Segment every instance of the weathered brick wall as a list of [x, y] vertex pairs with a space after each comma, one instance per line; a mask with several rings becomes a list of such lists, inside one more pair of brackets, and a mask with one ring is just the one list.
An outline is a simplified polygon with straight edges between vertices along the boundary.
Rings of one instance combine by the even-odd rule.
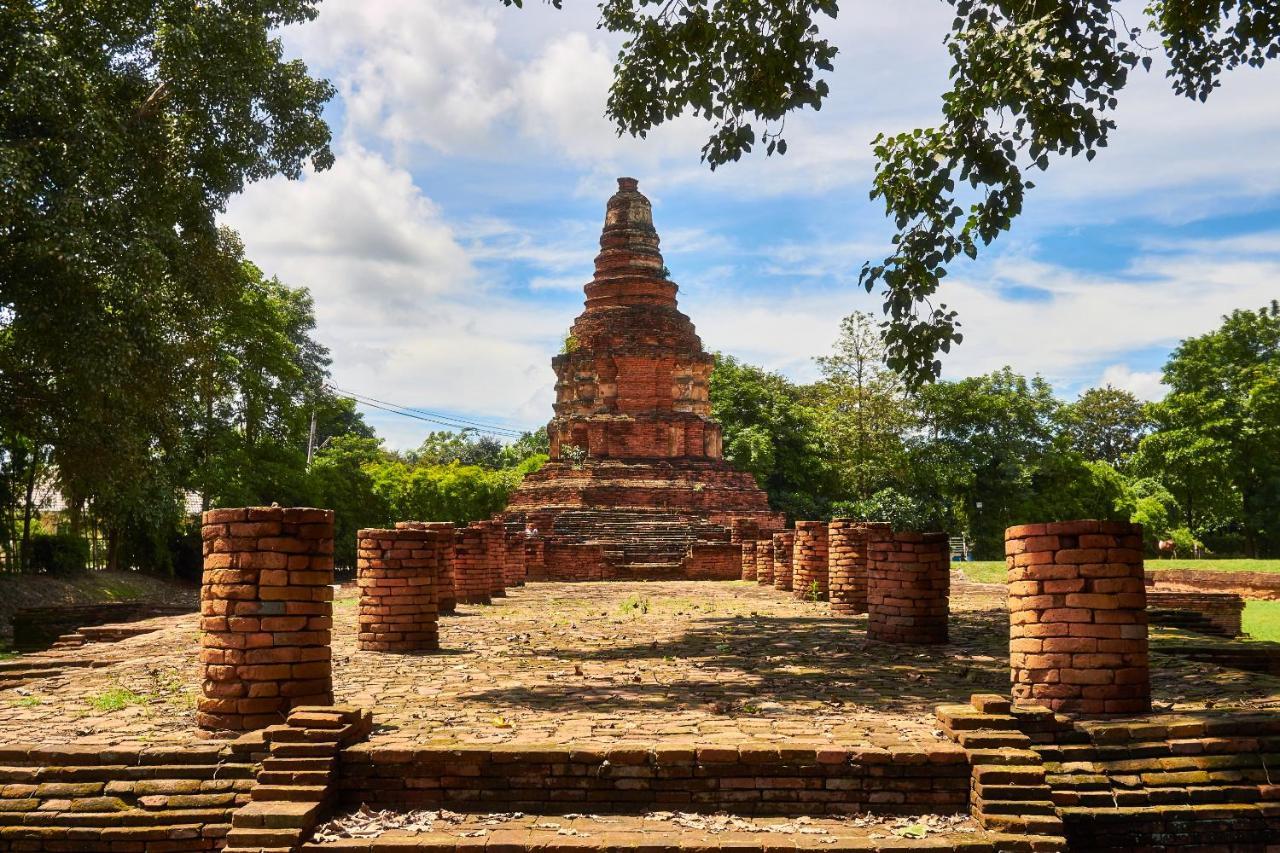
[[1150, 711], [1150, 684], [1145, 584], [1143, 576], [1142, 532], [1140, 525], [1089, 520], [1017, 526], [1006, 530], [1012, 691], [1017, 702], [1041, 704], [1058, 711], [1088, 715], [1135, 713]]
[[255, 507], [207, 511], [203, 516], [204, 571], [201, 601], [203, 695], [197, 706], [197, 725], [208, 730], [250, 730], [281, 722], [293, 706], [332, 704], [331, 648], [334, 516], [330, 509]]
[[455, 529], [455, 550], [454, 562], [456, 599], [459, 603], [474, 604], [491, 604], [490, 591], [491, 561], [488, 554], [485, 532], [477, 526], [471, 525]]
[[444, 808], [461, 811], [495, 810], [553, 814], [582, 811], [634, 813], [652, 809], [701, 811], [723, 809], [742, 815], [849, 815], [867, 811], [884, 814], [953, 813], [967, 809], [970, 771], [963, 749], [949, 742], [917, 747], [856, 748], [796, 743], [782, 745], [748, 743], [711, 746], [636, 744], [611, 748], [582, 745], [572, 748], [539, 744], [478, 746], [444, 749], [385, 747], [361, 743], [340, 753], [340, 801], [351, 808], [365, 803], [375, 808]]
[[545, 556], [545, 540], [540, 534], [531, 538], [525, 539], [524, 546], [524, 557], [525, 577], [526, 581], [544, 581], [548, 579]]
[[753, 541], [759, 538], [760, 525], [757, 520], [753, 518], [734, 517], [729, 520], [730, 536], [730, 541], [735, 544], [740, 544], [746, 541]]
[[774, 577], [774, 586], [777, 591], [791, 591], [793, 580], [793, 563], [794, 531], [785, 530], [773, 533]]
[[741, 573], [741, 546], [726, 542], [695, 543], [690, 546], [683, 564], [686, 578], [692, 580], [738, 580]]
[[828, 562], [828, 528], [826, 522], [816, 521], [796, 521], [792, 560], [793, 582], [793, 597], [803, 600], [827, 600], [829, 593]]
[[358, 531], [357, 582], [360, 592], [358, 619], [358, 647], [367, 651], [432, 651], [439, 649], [436, 592], [444, 541], [453, 539], [451, 532], [420, 529], [363, 529]]
[[1161, 569], [1145, 572], [1147, 584], [1157, 589], [1191, 592], [1209, 592], [1234, 593], [1251, 600], [1280, 600], [1280, 573], [1246, 572], [1231, 572], [1211, 570], [1177, 569]]
[[605, 561], [603, 548], [596, 544], [560, 543], [548, 541], [544, 547], [544, 558], [546, 567], [547, 579], [553, 581], [597, 581], [610, 579], [610, 573]]
[[65, 746], [11, 743], [0, 744], [0, 767], [4, 775], [0, 789], [0, 851], [45, 851], [63, 853], [176, 853], [180, 851], [216, 851], [224, 848], [235, 811], [248, 803], [262, 756], [262, 746], [236, 741], [229, 744], [203, 744], [172, 747], [127, 745], [99, 748], [74, 744]]
[[455, 534], [457, 527], [453, 522], [402, 521], [395, 524], [396, 529], [410, 529], [443, 531], [448, 534], [438, 540], [437, 546], [440, 550], [440, 561], [437, 573], [436, 595], [438, 612], [442, 614], [450, 614], [455, 612], [457, 599], [455, 574], [454, 570]]
[[831, 610], [834, 614], [847, 615], [865, 613], [867, 609], [867, 558], [868, 538], [874, 530], [877, 537], [888, 535], [890, 526], [886, 523], [872, 523], [855, 521], [848, 519], [833, 519], [829, 526], [829, 579]]
[[746, 581], [755, 581], [757, 577], [757, 565], [756, 560], [757, 540], [744, 540], [741, 544], [741, 572], [740, 579]]
[[771, 534], [765, 538], [759, 539], [756, 544], [755, 554], [756, 558], [756, 580], [758, 584], [772, 586], [774, 582], [774, 560]]
[[1245, 605], [1243, 597], [1233, 593], [1200, 593], [1154, 590], [1149, 587], [1146, 592], [1149, 623], [1169, 625], [1207, 633], [1212, 633], [1234, 638], [1242, 635], [1242, 616]]
[[881, 532], [867, 538], [867, 586], [868, 638], [879, 641], [916, 644], [946, 643], [948, 636], [949, 594], [949, 545], [946, 533]]

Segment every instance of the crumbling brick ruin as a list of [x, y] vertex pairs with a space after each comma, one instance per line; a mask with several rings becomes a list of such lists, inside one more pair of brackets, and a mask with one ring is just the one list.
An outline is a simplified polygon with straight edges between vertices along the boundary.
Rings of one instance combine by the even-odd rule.
[[710, 417], [708, 382], [714, 359], [705, 352], [689, 318], [676, 309], [677, 286], [666, 271], [649, 202], [632, 178], [619, 178], [619, 191], [609, 200], [593, 280], [585, 285], [586, 309], [573, 323], [564, 352], [553, 358], [557, 397], [548, 430], [551, 460], [539, 471], [528, 475], [512, 497], [504, 517], [516, 523], [536, 515], [544, 546], [545, 575], [560, 580], [670, 578], [687, 577], [685, 563], [694, 542], [729, 542], [728, 526], [736, 518], [758, 520], [767, 530], [783, 527], [752, 475], [734, 470], [722, 457], [721, 426]]
[[867, 586], [868, 638], [880, 641], [913, 644], [931, 644], [948, 642], [950, 541], [945, 533], [920, 533], [893, 531], [881, 528], [867, 540]]
[[829, 526], [829, 580], [831, 613], [842, 615], [860, 614], [867, 612], [867, 559], [868, 539], [873, 533], [878, 538], [888, 534], [890, 526], [886, 523], [859, 522], [846, 519], [833, 519]]
[[202, 518], [204, 569], [201, 595], [202, 631], [200, 659], [204, 675], [202, 695], [197, 704], [197, 723], [202, 729], [245, 731], [281, 723], [294, 706], [332, 703], [331, 647], [334, 515], [330, 509], [251, 507], [206, 511]]
[[454, 570], [455, 574], [455, 595], [457, 602], [467, 604], [491, 604], [491, 588], [490, 577], [492, 561], [488, 553], [489, 538], [481, 527], [472, 525], [467, 527], [460, 527], [455, 530]]
[[793, 553], [795, 532], [790, 530], [786, 530], [773, 533], [774, 565], [774, 586], [777, 591], [792, 591], [793, 575]]
[[1091, 715], [1142, 713], [1151, 710], [1148, 637], [1141, 526], [1129, 523], [1085, 520], [1009, 527], [1005, 537], [1010, 617], [1010, 658], [1013, 697], [1019, 702], [1040, 704], [1061, 712]]
[[358, 647], [367, 651], [432, 651], [439, 649], [437, 595], [438, 577], [446, 539], [452, 544], [453, 535], [448, 530], [402, 529], [363, 529], [358, 531], [357, 582], [360, 589]]
[[395, 528], [402, 529], [435, 530], [448, 533], [440, 541], [440, 564], [438, 568], [436, 594], [438, 612], [442, 614], [453, 614], [456, 609], [455, 576], [454, 569], [455, 535], [456, 525], [451, 522], [402, 521], [396, 523]]
[[803, 600], [826, 601], [829, 593], [828, 576], [828, 526], [826, 522], [816, 521], [796, 521], [792, 561], [793, 583], [793, 597]]

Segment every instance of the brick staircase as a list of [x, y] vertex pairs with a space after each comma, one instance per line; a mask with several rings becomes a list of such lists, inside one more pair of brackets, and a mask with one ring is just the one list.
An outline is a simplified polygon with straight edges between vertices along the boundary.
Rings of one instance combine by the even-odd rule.
[[[1109, 721], [1076, 721], [1038, 707], [1012, 707], [1000, 696], [974, 696], [970, 706], [941, 706], [937, 715], [945, 731], [965, 747], [975, 762], [973, 808], [985, 827], [1013, 829], [999, 815], [1016, 812], [1024, 825], [1047, 827], [1042, 821], [1057, 820], [1070, 849], [1093, 850], [1131, 849], [1261, 851], [1280, 838], [1280, 714], [1205, 711], [1194, 714], [1164, 714]], [[1000, 771], [979, 766], [981, 749], [999, 744], [1008, 759], [1016, 748], [1026, 763]]]
[[615, 510], [596, 511], [582, 510], [558, 512], [551, 530], [540, 531], [549, 542], [566, 545], [594, 545], [600, 547], [605, 565], [615, 577], [626, 579], [669, 579], [682, 577], [684, 559], [692, 544], [704, 542], [729, 542], [729, 529], [699, 517], [676, 513]]

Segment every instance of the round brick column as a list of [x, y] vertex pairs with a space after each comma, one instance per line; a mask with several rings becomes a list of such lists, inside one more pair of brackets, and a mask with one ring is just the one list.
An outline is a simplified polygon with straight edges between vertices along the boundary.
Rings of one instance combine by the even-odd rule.
[[506, 529], [505, 523], [503, 523], [504, 547], [504, 582], [506, 587], [524, 587], [526, 576], [526, 559], [525, 548], [526, 538], [523, 531], [512, 533]]
[[1010, 658], [1013, 698], [1020, 703], [1039, 704], [1061, 712], [1088, 715], [1145, 713], [1151, 708], [1147, 621], [1141, 525], [1119, 522], [1073, 521], [1012, 527], [1006, 531], [1006, 555], [1010, 616]]
[[757, 561], [756, 559], [757, 541], [753, 539], [751, 540], [745, 540], [741, 543], [742, 551], [742, 567], [741, 580], [748, 581], [755, 581], [757, 578]]
[[746, 541], [755, 541], [759, 535], [759, 525], [754, 519], [735, 517], [730, 520], [730, 541], [734, 544], [741, 544]]
[[796, 521], [792, 561], [793, 577], [793, 597], [802, 600], [827, 600], [829, 592], [828, 573], [828, 527], [826, 522], [816, 521]]
[[506, 596], [505, 567], [506, 558], [505, 525], [499, 520], [490, 519], [474, 523], [482, 530], [486, 560], [486, 575], [488, 583], [488, 591], [491, 598]]
[[950, 541], [945, 533], [922, 533], [886, 531], [874, 538], [868, 535], [867, 582], [868, 639], [913, 644], [944, 644], [948, 638]]
[[454, 562], [456, 599], [459, 603], [476, 604], [491, 604], [489, 575], [491, 562], [486, 551], [486, 539], [484, 531], [474, 525], [455, 529], [455, 551]]
[[360, 591], [358, 622], [358, 648], [368, 651], [433, 651], [439, 649], [436, 592], [444, 538], [452, 536], [443, 530], [401, 529], [363, 529], [358, 531], [357, 581]]
[[442, 536], [438, 544], [440, 551], [440, 560], [437, 572], [436, 595], [438, 613], [443, 614], [451, 614], [456, 612], [456, 586], [454, 566], [455, 536], [456, 525], [451, 522], [432, 522], [407, 521], [396, 523], [395, 528], [400, 529], [431, 530], [441, 531], [448, 535]]
[[203, 669], [202, 697], [197, 704], [197, 723], [201, 729], [246, 731], [281, 723], [295, 705], [332, 705], [331, 648], [334, 514], [329, 509], [254, 507], [206, 511], [202, 518], [204, 565], [201, 595], [202, 630], [200, 659]]
[[774, 579], [774, 560], [771, 534], [769, 538], [759, 539], [756, 544], [756, 579], [758, 584], [772, 586]]
[[860, 614], [867, 612], [867, 547], [869, 533], [873, 528], [888, 532], [890, 526], [886, 523], [873, 523], [842, 519], [833, 519], [829, 526], [829, 579], [831, 612], [840, 615]]
[[780, 531], [773, 534], [774, 574], [774, 586], [777, 591], [791, 591], [793, 579], [792, 559], [794, 543], [794, 531]]

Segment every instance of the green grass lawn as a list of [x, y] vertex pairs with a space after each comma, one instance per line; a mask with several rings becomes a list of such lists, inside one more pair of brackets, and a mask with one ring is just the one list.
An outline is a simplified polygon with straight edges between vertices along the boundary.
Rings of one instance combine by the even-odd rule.
[[[1189, 569], [1237, 572], [1251, 572], [1280, 573], [1280, 560], [1272, 559], [1166, 560], [1147, 559], [1145, 563], [1146, 570]], [[1004, 583], [1006, 570], [1004, 561], [976, 561], [959, 564], [969, 581], [983, 583]]]
[[1243, 615], [1242, 627], [1244, 631], [1256, 639], [1280, 642], [1280, 601], [1248, 600]]

